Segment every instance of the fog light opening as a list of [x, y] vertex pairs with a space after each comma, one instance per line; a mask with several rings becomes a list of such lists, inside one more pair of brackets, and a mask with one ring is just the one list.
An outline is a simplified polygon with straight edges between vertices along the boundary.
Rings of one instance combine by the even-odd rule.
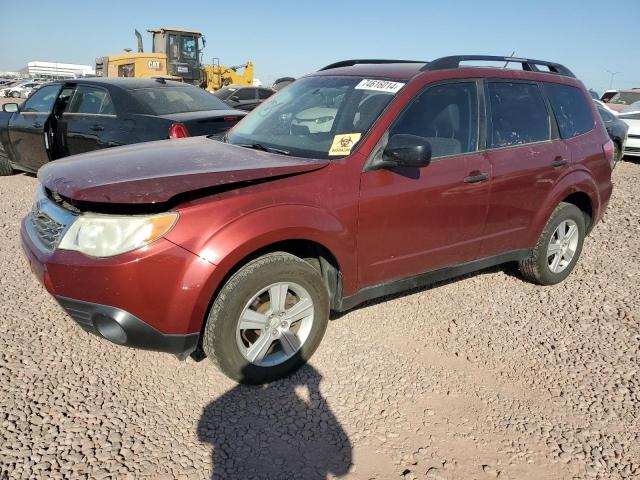
[[117, 321], [110, 317], [101, 313], [97, 313], [92, 316], [93, 323], [101, 336], [114, 343], [122, 345], [126, 343], [127, 337], [125, 330], [122, 327]]

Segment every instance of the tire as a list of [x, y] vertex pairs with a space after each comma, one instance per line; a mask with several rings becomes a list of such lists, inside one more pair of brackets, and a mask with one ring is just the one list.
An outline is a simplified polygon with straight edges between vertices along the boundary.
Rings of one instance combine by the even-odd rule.
[[[586, 228], [585, 216], [581, 210], [574, 205], [562, 202], [557, 206], [544, 228], [536, 245], [533, 249], [530, 257], [519, 262], [520, 271], [525, 279], [541, 285], [552, 285], [561, 282], [571, 273], [577, 262], [582, 250]], [[563, 230], [567, 233], [572, 231], [571, 226], [576, 226], [576, 237], [574, 245], [574, 237], [566, 241], [567, 247], [562, 251], [563, 244], [558, 235], [557, 231]], [[550, 256], [550, 247], [561, 252], [567, 252]], [[554, 263], [557, 259], [557, 255], [561, 255], [559, 263]], [[573, 251], [569, 261], [567, 257]], [[559, 229], [561, 223], [564, 227]], [[569, 238], [570, 233], [564, 237]]]
[[0, 143], [0, 176], [6, 176], [13, 175], [14, 171], [4, 150]]
[[623, 154], [622, 150], [619, 144], [615, 142], [614, 143], [614, 169], [617, 164], [622, 158]]
[[[329, 296], [320, 274], [311, 264], [300, 258], [284, 252], [275, 252], [260, 257], [249, 262], [232, 275], [216, 296], [207, 319], [203, 337], [203, 349], [211, 361], [227, 376], [241, 383], [252, 384], [263, 384], [286, 376], [307, 362], [318, 346], [327, 328], [329, 313]], [[289, 313], [292, 307], [282, 308], [277, 314], [272, 306], [272, 288], [284, 287], [285, 283], [288, 289], [283, 297], [289, 302], [311, 301], [311, 305], [304, 308], [305, 318], [291, 321], [291, 329], [282, 325], [286, 332], [280, 332], [280, 319], [294, 318]], [[250, 314], [258, 314], [260, 326], [266, 318], [267, 326], [260, 329], [242, 329], [241, 316], [245, 318], [248, 309]], [[262, 337], [269, 353], [263, 355], [262, 360], [251, 360], [255, 351]], [[289, 352], [285, 350], [285, 334], [287, 339], [297, 337], [297, 349], [296, 353], [287, 340]], [[260, 304], [259, 299], [266, 299]]]

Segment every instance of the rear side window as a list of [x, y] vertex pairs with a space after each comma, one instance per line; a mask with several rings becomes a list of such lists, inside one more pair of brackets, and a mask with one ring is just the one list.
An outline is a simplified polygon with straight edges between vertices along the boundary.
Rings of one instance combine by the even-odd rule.
[[594, 122], [591, 110], [581, 90], [572, 86], [556, 84], [545, 84], [544, 88], [551, 104], [562, 139], [571, 138], [580, 135], [589, 131], [593, 128]]
[[245, 100], [254, 100], [256, 96], [255, 93], [255, 89], [247, 88], [245, 89], [241, 89], [237, 91], [235, 95], [237, 96], [238, 100], [242, 101]]
[[403, 112], [390, 131], [390, 136], [397, 134], [409, 134], [424, 137], [431, 145], [433, 158], [455, 155], [476, 151], [478, 136], [478, 112], [476, 83], [471, 82], [460, 82], [429, 87], [418, 95]]
[[103, 89], [89, 86], [79, 86], [75, 94], [71, 100], [69, 107], [68, 112], [73, 113], [94, 114], [111, 115], [115, 115], [115, 111], [110, 97], [107, 91]]
[[273, 91], [265, 89], [259, 89], [258, 91], [259, 99], [261, 100], [269, 98], [273, 93]]
[[490, 148], [496, 148], [512, 146], [550, 140], [550, 127], [549, 116], [545, 102], [539, 87], [535, 84], [503, 82], [488, 82], [489, 102], [491, 113], [491, 129], [488, 141]]
[[163, 115], [177, 113], [229, 109], [229, 106], [213, 95], [202, 89], [191, 86], [169, 87], [145, 88], [131, 91], [131, 95], [155, 115]]

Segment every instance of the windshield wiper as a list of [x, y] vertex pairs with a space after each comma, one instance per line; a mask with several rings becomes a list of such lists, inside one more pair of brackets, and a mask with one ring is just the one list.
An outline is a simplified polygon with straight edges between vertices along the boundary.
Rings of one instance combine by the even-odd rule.
[[259, 143], [255, 143], [251, 144], [235, 144], [238, 146], [262, 151], [272, 153], [276, 153], [284, 155], [290, 155], [290, 152], [285, 150], [277, 149], [278, 148], [267, 147]]

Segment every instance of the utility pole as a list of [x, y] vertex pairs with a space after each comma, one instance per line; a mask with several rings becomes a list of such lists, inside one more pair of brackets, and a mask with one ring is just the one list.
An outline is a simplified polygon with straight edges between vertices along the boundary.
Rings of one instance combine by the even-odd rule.
[[610, 82], [609, 89], [611, 89], [613, 84], [614, 77], [619, 74], [624, 73], [619, 71], [615, 72], [610, 70], [606, 70], [610, 75]]

